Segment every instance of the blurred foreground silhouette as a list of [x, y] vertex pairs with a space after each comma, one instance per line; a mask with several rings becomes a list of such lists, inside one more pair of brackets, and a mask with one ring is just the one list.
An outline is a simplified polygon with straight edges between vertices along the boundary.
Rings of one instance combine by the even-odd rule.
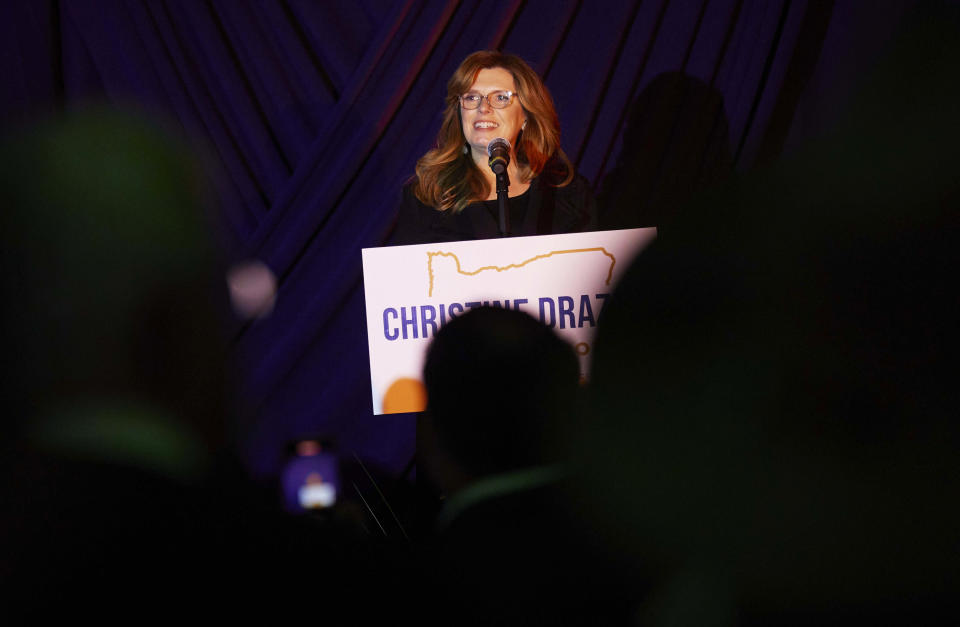
[[0, 153], [0, 196], [2, 200], [2, 334], [6, 355], [2, 380], [5, 409], [0, 520], [0, 580], [11, 600], [3, 615], [36, 623], [65, 615], [93, 614], [101, 618], [175, 614], [196, 603], [198, 615], [235, 616], [263, 603], [272, 610], [315, 615], [318, 608], [309, 604], [277, 605], [278, 598], [302, 599], [323, 590], [320, 610], [327, 617], [373, 615], [378, 609], [355, 604], [374, 590], [382, 596], [381, 573], [390, 572], [390, 559], [353, 524], [282, 516], [276, 494], [251, 485], [232, 455], [233, 442], [226, 417], [225, 353], [221, 323], [226, 310], [226, 289], [204, 220], [201, 180], [191, 155], [163, 131], [134, 114], [90, 108], [9, 137]]
[[572, 348], [547, 327], [523, 312], [496, 308], [479, 308], [454, 319], [438, 332], [429, 351], [424, 371], [429, 406], [418, 424], [419, 468], [433, 479], [446, 497], [440, 510], [434, 543], [424, 550], [424, 574], [434, 595], [424, 616], [439, 624], [623, 624], [644, 591], [633, 584], [629, 572], [598, 545], [582, 521], [579, 505], [571, 497], [567, 467], [558, 444], [580, 419], [581, 409], [578, 362]]
[[587, 514], [608, 541], [659, 573], [660, 586], [640, 610], [641, 625], [762, 624], [956, 624], [960, 516], [955, 503], [960, 485], [960, 400], [956, 381], [960, 311], [956, 275], [960, 262], [960, 185], [956, 156], [960, 135], [956, 115], [958, 50], [956, 10], [912, 24], [865, 82], [845, 122], [802, 154], [719, 189], [681, 213], [669, 236], [657, 240], [626, 274], [604, 310], [594, 354], [591, 421], [575, 443]]

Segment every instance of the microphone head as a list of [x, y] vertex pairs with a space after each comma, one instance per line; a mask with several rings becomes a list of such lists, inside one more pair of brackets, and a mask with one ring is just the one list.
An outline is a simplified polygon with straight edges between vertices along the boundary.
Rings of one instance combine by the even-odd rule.
[[487, 150], [489, 158], [488, 163], [492, 171], [498, 175], [505, 173], [510, 160], [510, 145], [509, 141], [501, 137], [496, 137], [488, 143]]
[[487, 148], [488, 156], [493, 156], [495, 149], [505, 150], [508, 155], [511, 149], [511, 145], [509, 141], [502, 137], [498, 137], [491, 140], [488, 144]]

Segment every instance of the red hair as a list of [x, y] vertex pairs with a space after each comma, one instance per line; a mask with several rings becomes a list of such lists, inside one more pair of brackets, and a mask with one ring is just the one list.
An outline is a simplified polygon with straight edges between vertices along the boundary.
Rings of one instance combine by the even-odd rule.
[[559, 122], [550, 93], [538, 75], [519, 56], [493, 51], [479, 51], [471, 54], [462, 62], [448, 82], [445, 109], [436, 147], [419, 159], [416, 166], [417, 182], [413, 191], [420, 201], [439, 210], [459, 212], [472, 202], [486, 199], [490, 194], [489, 184], [469, 154], [464, 151], [466, 140], [463, 134], [459, 98], [470, 89], [482, 69], [502, 68], [513, 74], [518, 100], [526, 115], [526, 124], [518, 138], [515, 153], [521, 179], [525, 182], [546, 173], [550, 185], [565, 186], [573, 179], [573, 166], [560, 147], [560, 131]]

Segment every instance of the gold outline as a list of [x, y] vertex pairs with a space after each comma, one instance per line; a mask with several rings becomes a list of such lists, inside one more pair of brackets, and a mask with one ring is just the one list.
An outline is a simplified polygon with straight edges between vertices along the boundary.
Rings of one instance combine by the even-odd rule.
[[473, 271], [462, 271], [460, 261], [455, 253], [439, 251], [433, 252], [427, 252], [428, 260], [428, 270], [429, 282], [428, 297], [432, 297], [434, 285], [433, 258], [437, 256], [451, 257], [455, 260], [457, 273], [467, 276], [474, 276], [485, 270], [494, 270], [501, 272], [522, 267], [532, 262], [559, 254], [594, 252], [601, 252], [610, 258], [611, 262], [605, 284], [609, 286], [617, 259], [603, 247], [595, 248], [561, 250], [535, 256], [522, 262], [501, 267], [495, 266], [485, 266]]

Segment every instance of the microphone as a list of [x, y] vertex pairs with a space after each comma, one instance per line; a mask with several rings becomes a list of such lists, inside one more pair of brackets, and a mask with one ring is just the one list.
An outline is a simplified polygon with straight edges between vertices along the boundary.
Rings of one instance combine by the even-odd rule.
[[507, 139], [500, 137], [496, 137], [488, 143], [487, 150], [489, 158], [488, 165], [495, 174], [500, 174], [505, 172], [510, 161], [510, 153], [511, 145]]

